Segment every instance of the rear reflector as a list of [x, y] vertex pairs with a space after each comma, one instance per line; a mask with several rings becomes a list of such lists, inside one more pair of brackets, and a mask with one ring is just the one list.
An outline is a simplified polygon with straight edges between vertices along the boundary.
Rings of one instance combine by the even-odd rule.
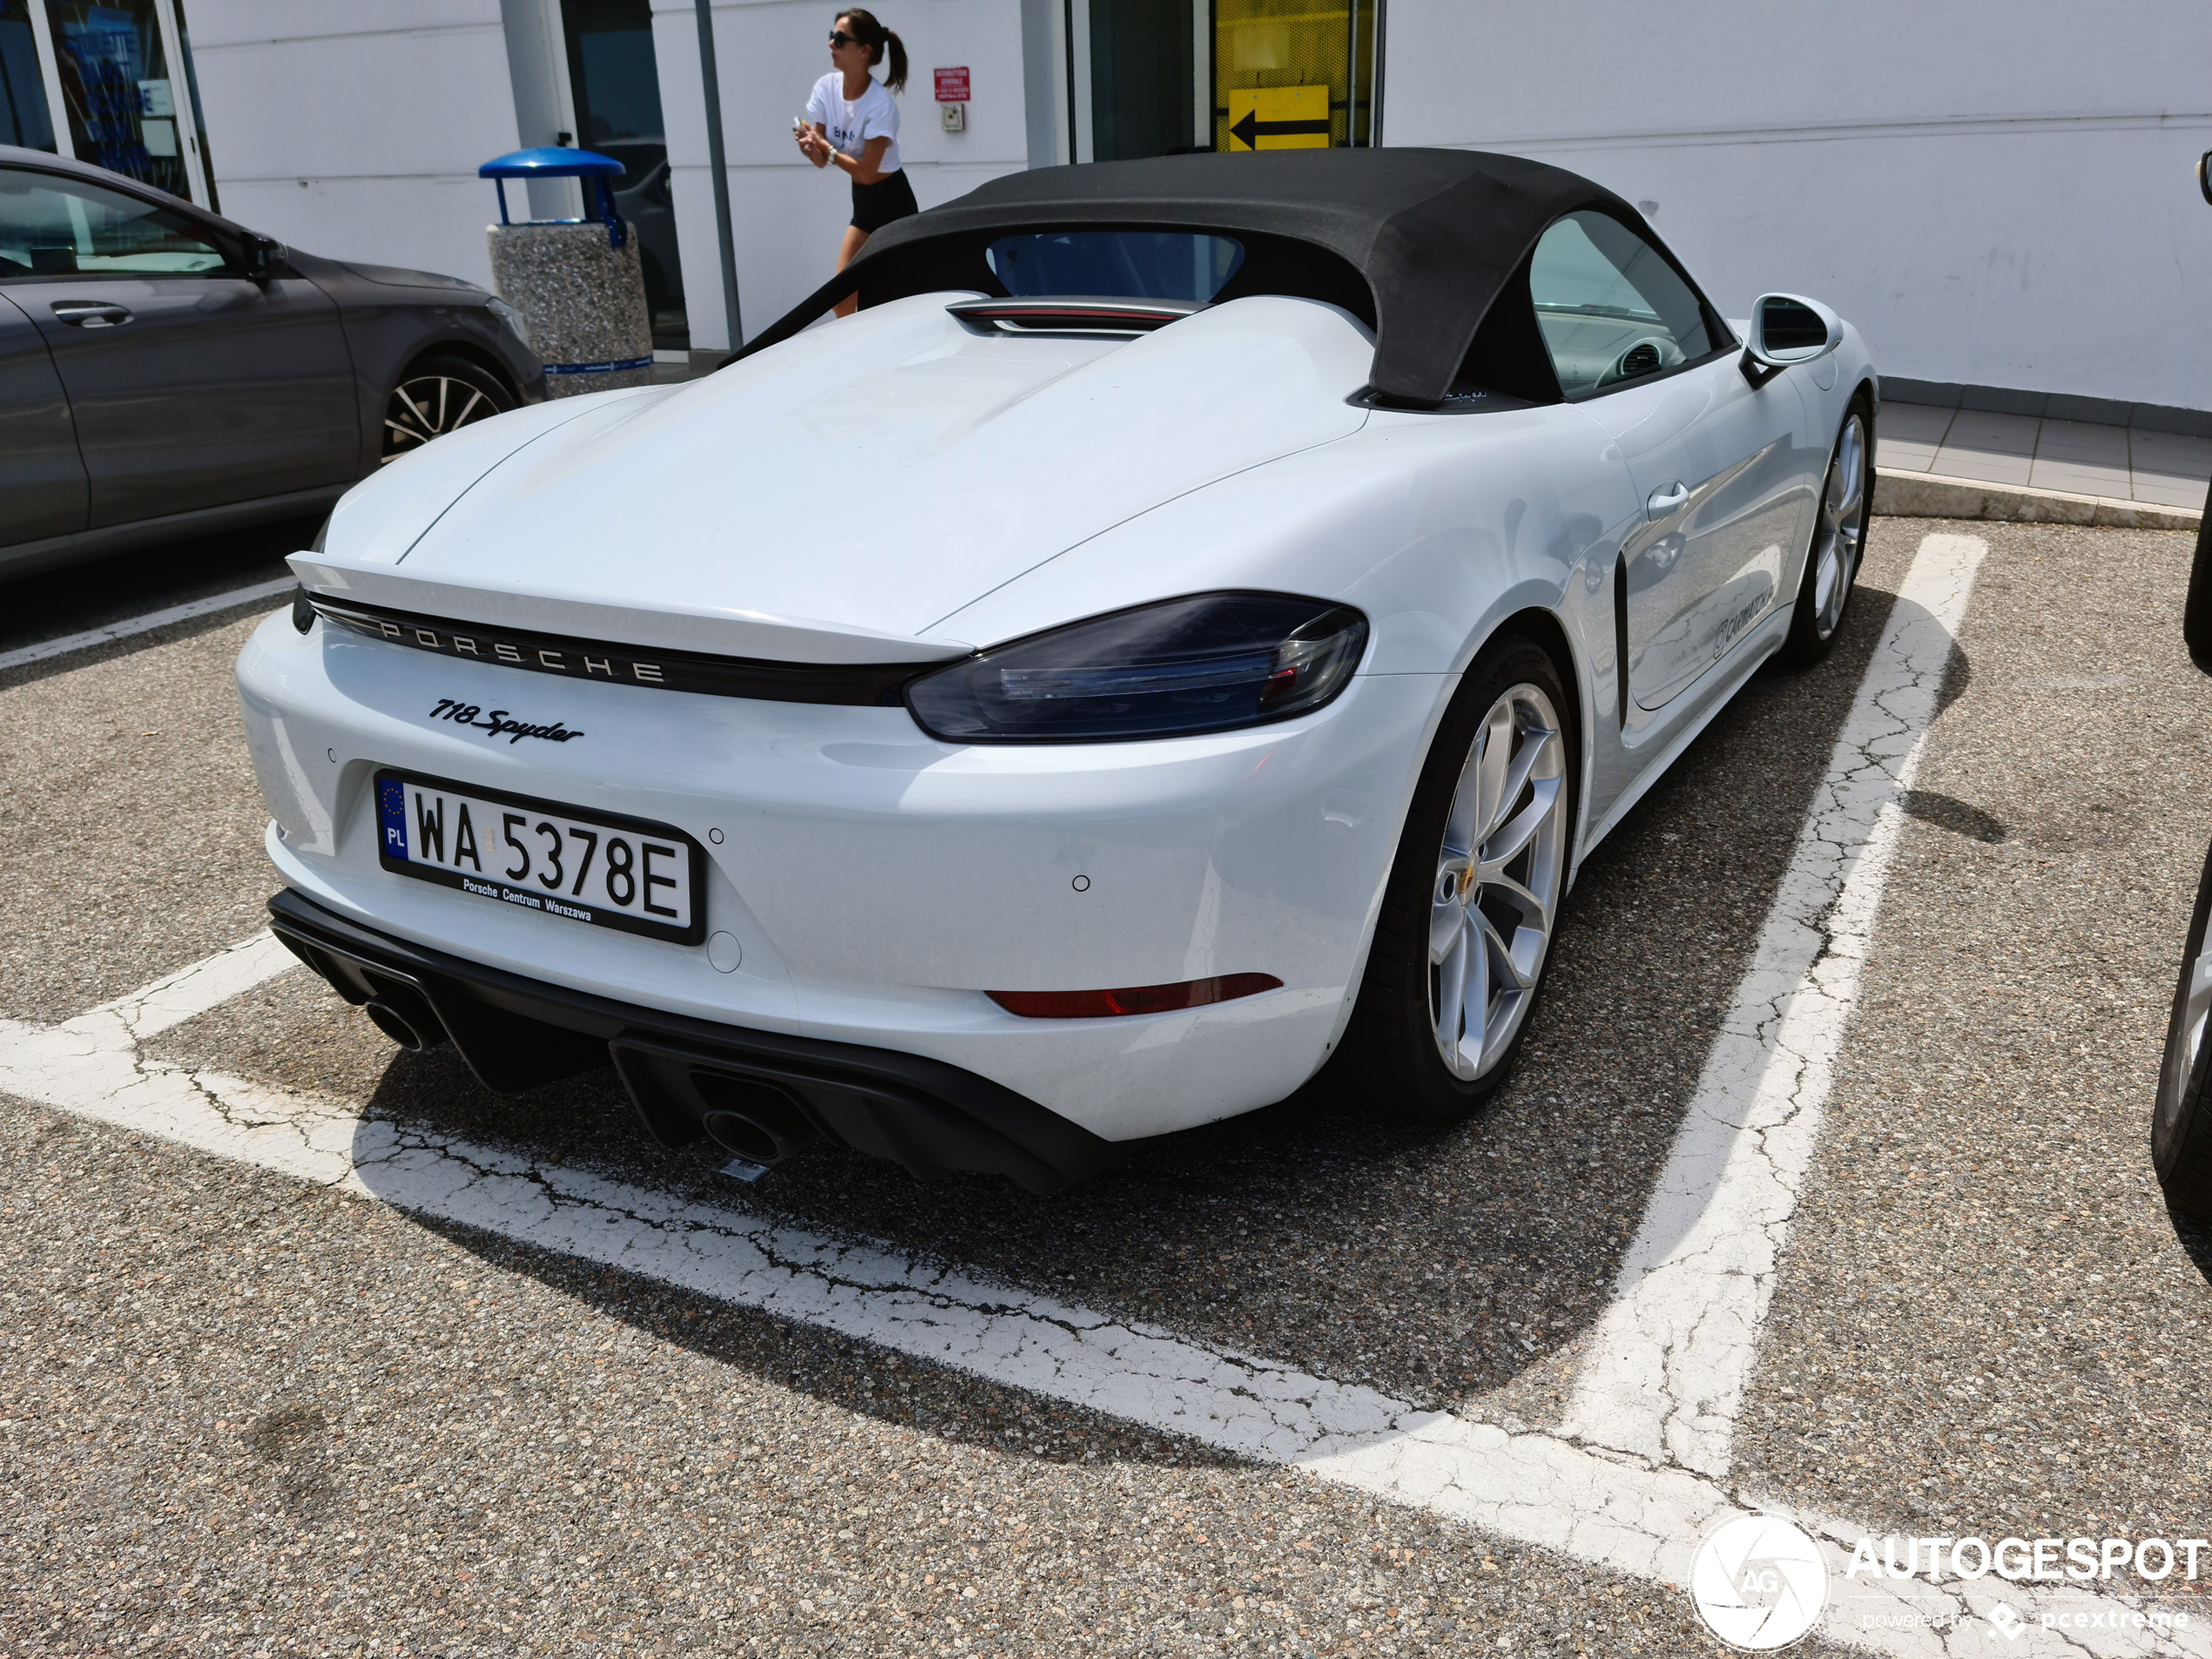
[[1069, 1019], [1152, 1014], [1200, 1007], [1280, 988], [1282, 981], [1267, 974], [1246, 973], [1169, 984], [1105, 990], [1059, 992], [989, 992], [990, 999], [1012, 1014], [1028, 1018]]

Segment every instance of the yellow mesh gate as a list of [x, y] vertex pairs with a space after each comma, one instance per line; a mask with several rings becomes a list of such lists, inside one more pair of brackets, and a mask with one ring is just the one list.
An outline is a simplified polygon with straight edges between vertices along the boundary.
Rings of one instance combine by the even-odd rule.
[[1372, 79], [1377, 0], [1351, 0], [1332, 8], [1306, 0], [1214, 0], [1214, 146], [1224, 152], [1370, 145], [1373, 138]]

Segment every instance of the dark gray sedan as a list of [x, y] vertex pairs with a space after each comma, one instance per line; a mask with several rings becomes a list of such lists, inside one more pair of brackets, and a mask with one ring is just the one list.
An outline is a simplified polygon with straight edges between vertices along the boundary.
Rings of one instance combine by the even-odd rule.
[[314, 258], [116, 173], [35, 151], [0, 145], [0, 575], [13, 575], [176, 538], [323, 509], [358, 478], [441, 433], [544, 396], [544, 374], [510, 307], [481, 289], [447, 276]]

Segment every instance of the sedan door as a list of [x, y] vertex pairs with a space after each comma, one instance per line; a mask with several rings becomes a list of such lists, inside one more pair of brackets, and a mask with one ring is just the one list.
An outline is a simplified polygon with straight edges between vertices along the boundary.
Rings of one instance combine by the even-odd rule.
[[68, 395], [90, 489], [90, 527], [98, 528], [350, 482], [358, 472], [362, 443], [352, 363], [335, 305], [310, 281], [279, 272], [262, 281], [247, 278], [227, 237], [194, 216], [67, 174], [0, 168], [0, 293], [30, 319], [45, 341]]
[[88, 489], [64, 388], [40, 331], [21, 310], [0, 296], [0, 548], [82, 531], [87, 526]]
[[1573, 213], [1548, 229], [1531, 265], [1531, 295], [1563, 390], [1611, 436], [1645, 504], [1645, 517], [1622, 548], [1630, 725], [1682, 693], [1779, 602], [1786, 568], [1804, 536], [1824, 451], [1815, 458], [1805, 442], [1806, 412], [1794, 386], [1773, 382], [1755, 390], [1741, 373], [1734, 345], [1674, 266], [1631, 230], [1602, 213]]

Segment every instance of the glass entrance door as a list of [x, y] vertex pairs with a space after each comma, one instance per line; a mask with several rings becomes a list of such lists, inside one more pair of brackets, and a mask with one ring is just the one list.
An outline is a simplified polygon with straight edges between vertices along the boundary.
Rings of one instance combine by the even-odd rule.
[[655, 348], [685, 350], [689, 337], [653, 37], [651, 0], [560, 0], [577, 143], [583, 148], [622, 160], [626, 169], [615, 192], [618, 211], [637, 230]]
[[32, 0], [0, 0], [0, 144], [51, 152], [56, 146], [30, 7]]
[[1198, 83], [1192, 0], [1089, 0], [1089, 39], [1093, 132], [1091, 160], [1126, 159], [1186, 152], [1206, 143], [1198, 124], [1193, 91]]
[[177, 69], [183, 57], [175, 11], [169, 0], [44, 0], [48, 34], [66, 121], [70, 152], [74, 157], [200, 204], [210, 204], [190, 88]]

